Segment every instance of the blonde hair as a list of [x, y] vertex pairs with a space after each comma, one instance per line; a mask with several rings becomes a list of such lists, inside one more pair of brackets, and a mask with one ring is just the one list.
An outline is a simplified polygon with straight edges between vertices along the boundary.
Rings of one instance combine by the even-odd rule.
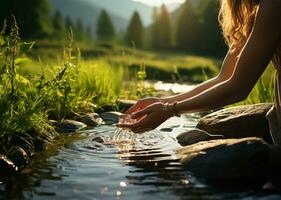
[[222, 29], [224, 37], [226, 42], [229, 47], [241, 48], [246, 42], [252, 30], [259, 2], [258, 0], [221, 0], [221, 7], [219, 15], [219, 19]]

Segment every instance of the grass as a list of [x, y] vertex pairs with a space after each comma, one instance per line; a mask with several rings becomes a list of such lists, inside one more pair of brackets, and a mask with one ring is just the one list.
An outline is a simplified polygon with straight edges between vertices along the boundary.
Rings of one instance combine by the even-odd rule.
[[[96, 60], [103, 60], [114, 66], [124, 66], [132, 75], [138, 70], [141, 65], [145, 65], [147, 73], [147, 80], [160, 80], [170, 82], [174, 81], [193, 82], [202, 82], [204, 79], [204, 73], [211, 77], [217, 73], [221, 64], [221, 59], [192, 55], [177, 54], [169, 52], [159, 52], [145, 51], [119, 46], [112, 44], [103, 44], [99, 43], [91, 45], [79, 44], [83, 58], [89, 62], [96, 62]], [[61, 48], [56, 44], [48, 43], [44, 41], [38, 41], [38, 43], [30, 54], [35, 60], [48, 60], [48, 62], [56, 62], [58, 59], [57, 55]]]
[[77, 115], [93, 112], [102, 105], [107, 104], [114, 104], [123, 90], [124, 67], [114, 68], [107, 62], [100, 60], [96, 60], [95, 62], [81, 61], [80, 55], [80, 51], [74, 43], [71, 31], [69, 41], [58, 59], [57, 64], [53, 60], [46, 66], [40, 60], [34, 61], [26, 56], [32, 47], [34, 43], [24, 43], [19, 37], [19, 29], [14, 18], [11, 33], [7, 37], [4, 28], [0, 35], [0, 126], [1, 130], [0, 135], [0, 153], [5, 153], [11, 145], [18, 145], [18, 141], [22, 141], [25, 145], [31, 145], [35, 137], [40, 137], [46, 139], [50, 139], [55, 131], [49, 123], [49, 119], [61, 120], [65, 118], [71, 118]]

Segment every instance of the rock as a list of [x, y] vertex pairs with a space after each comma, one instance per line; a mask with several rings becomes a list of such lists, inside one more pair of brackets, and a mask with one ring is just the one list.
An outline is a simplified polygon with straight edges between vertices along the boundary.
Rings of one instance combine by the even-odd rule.
[[172, 132], [173, 130], [173, 128], [163, 128], [158, 131], [162, 132]]
[[103, 123], [103, 121], [97, 113], [92, 113], [88, 114], [80, 118], [79, 121], [80, 121], [90, 127], [95, 127]]
[[28, 163], [29, 161], [29, 157], [27, 153], [20, 147], [16, 146], [12, 147], [7, 151], [7, 156], [14, 164], [18, 169], [25, 167]]
[[16, 171], [17, 171], [17, 169], [14, 163], [6, 157], [2, 155], [0, 155], [0, 176], [2, 177], [12, 173]]
[[117, 106], [111, 105], [113, 104], [107, 104], [109, 105], [104, 105], [97, 109], [96, 112], [100, 114], [101, 113], [105, 112], [109, 112], [117, 110]]
[[123, 114], [118, 112], [113, 112], [113, 111], [111, 112], [105, 112], [100, 114], [100, 116], [105, 123], [108, 124], [114, 124], [118, 123], [120, 116], [124, 115]]
[[177, 139], [180, 145], [181, 144], [182, 146], [191, 145], [199, 142], [206, 141], [220, 139], [224, 139], [224, 136], [220, 135], [211, 135], [208, 133], [202, 130], [198, 129], [194, 129], [183, 133], [177, 136]]
[[274, 186], [280, 190], [281, 190], [281, 170], [280, 172], [281, 166], [281, 156], [280, 158], [281, 152], [281, 147], [279, 146], [272, 146], [274, 145], [270, 146], [272, 152], [269, 159], [268, 170], [270, 174], [269, 173], [269, 178], [270, 178]]
[[57, 131], [66, 133], [75, 132], [76, 132], [86, 127], [86, 125], [84, 123], [72, 120], [64, 120], [61, 122], [53, 121], [52, 119], [51, 123], [57, 130]]
[[45, 140], [39, 137], [36, 137], [34, 140], [34, 147], [35, 151], [37, 151], [44, 150], [46, 142]]
[[120, 112], [124, 113], [125, 112], [135, 104], [138, 102], [134, 100], [119, 100], [118, 103], [118, 105]]
[[180, 157], [182, 162], [186, 169], [193, 173], [196, 176], [204, 179], [211, 184], [233, 184], [237, 183], [239, 186], [247, 184], [253, 184], [261, 187], [266, 181], [268, 172], [267, 167], [268, 162], [271, 151], [269, 146], [261, 138], [244, 138], [242, 139], [236, 139], [214, 140], [206, 142], [202, 142], [181, 148], [177, 152]]
[[104, 144], [106, 142], [105, 138], [104, 138], [100, 136], [93, 138], [92, 141], [96, 141], [95, 142]]
[[233, 107], [221, 110], [208, 115], [200, 119], [199, 123], [197, 124], [197, 128], [205, 131], [211, 134], [222, 135], [226, 138], [237, 138], [254, 137], [258, 137], [262, 138], [271, 144], [272, 141], [269, 130], [268, 122], [265, 116], [268, 111], [272, 106], [272, 104], [266, 103], [264, 104], [258, 104], [254, 105], [242, 106]]

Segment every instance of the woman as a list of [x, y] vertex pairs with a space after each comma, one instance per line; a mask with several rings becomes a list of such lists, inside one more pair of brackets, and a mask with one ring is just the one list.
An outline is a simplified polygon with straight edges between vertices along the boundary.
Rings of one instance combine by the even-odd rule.
[[225, 58], [220, 72], [218, 76], [201, 84], [189, 92], [175, 96], [163, 99], [155, 98], [149, 98], [138, 101], [127, 113], [135, 121], [131, 123], [125, 120], [117, 126], [130, 129], [136, 133], [140, 133], [151, 130], [157, 127], [169, 118], [173, 116], [178, 116], [184, 113], [207, 111], [238, 102], [246, 99], [252, 89], [268, 65], [272, 60], [277, 70], [276, 81], [276, 101], [274, 106], [267, 115], [269, 121], [272, 137], [275, 143], [281, 145], [281, 45], [281, 0], [222, 0], [220, 14], [220, 21], [225, 39], [229, 47], [229, 50]]

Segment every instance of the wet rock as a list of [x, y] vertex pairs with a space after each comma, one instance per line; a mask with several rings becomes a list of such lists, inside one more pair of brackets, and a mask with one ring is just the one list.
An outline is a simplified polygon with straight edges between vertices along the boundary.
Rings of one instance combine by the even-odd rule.
[[80, 118], [79, 121], [80, 121], [90, 127], [95, 127], [103, 123], [103, 121], [97, 113], [92, 113], [88, 114]]
[[96, 137], [91, 140], [93, 141], [104, 144], [106, 142], [105, 138], [104, 138], [100, 136]]
[[111, 111], [113, 112], [105, 112], [100, 114], [100, 116], [105, 123], [108, 124], [114, 124], [118, 123], [120, 116], [124, 115], [123, 114], [119, 112], [115, 112]]
[[272, 152], [269, 159], [268, 169], [269, 173], [269, 176], [274, 186], [280, 190], [281, 190], [281, 170], [280, 172], [281, 166], [281, 147], [279, 146], [275, 146], [271, 145], [270, 147]]
[[6, 157], [2, 155], [0, 155], [0, 176], [2, 177], [12, 173], [16, 171], [17, 170], [15, 164], [10, 160]]
[[205, 141], [221, 139], [224, 139], [224, 136], [220, 135], [212, 135], [202, 130], [198, 129], [192, 129], [194, 130], [190, 130], [179, 135], [177, 137], [178, 142], [183, 146], [190, 145], [200, 142]]
[[266, 104], [261, 104], [242, 106], [233, 107], [217, 111], [202, 118], [200, 120], [196, 127], [207, 132], [210, 134], [221, 135], [225, 136], [225, 138], [237, 138], [254, 137], [258, 137], [262, 138], [268, 142], [272, 142], [270, 135], [269, 129], [268, 122], [265, 116], [268, 111], [273, 105], [269, 103], [264, 103]]
[[173, 128], [163, 128], [159, 130], [162, 132], [172, 132], [173, 130]]
[[134, 100], [120, 100], [119, 99], [118, 104], [119, 109], [122, 113], [125, 112], [135, 104], [138, 102]]
[[72, 120], [63, 120], [62, 122], [52, 121], [51, 120], [51, 124], [55, 127], [57, 131], [67, 133], [76, 132], [86, 127], [86, 125], [84, 123]]
[[14, 146], [9, 149], [7, 153], [7, 157], [13, 162], [16, 167], [20, 169], [21, 168], [25, 167], [28, 163], [29, 161], [29, 157], [27, 153], [20, 147], [16, 146]]
[[101, 113], [105, 112], [109, 112], [117, 110], [117, 106], [110, 104], [106, 105], [104, 105], [96, 110], [96, 112], [100, 114]]
[[34, 147], [35, 151], [37, 151], [44, 150], [46, 142], [45, 140], [39, 137], [36, 137], [34, 140]]
[[191, 171], [194, 175], [203, 179], [212, 184], [236, 184], [240, 186], [247, 184], [253, 184], [261, 187], [266, 181], [268, 172], [267, 170], [267, 166], [271, 151], [269, 146], [262, 139], [256, 138], [245, 138], [243, 139], [236, 139], [214, 140], [206, 142], [202, 142], [181, 148], [177, 152], [181, 158], [181, 161], [187, 170]]

